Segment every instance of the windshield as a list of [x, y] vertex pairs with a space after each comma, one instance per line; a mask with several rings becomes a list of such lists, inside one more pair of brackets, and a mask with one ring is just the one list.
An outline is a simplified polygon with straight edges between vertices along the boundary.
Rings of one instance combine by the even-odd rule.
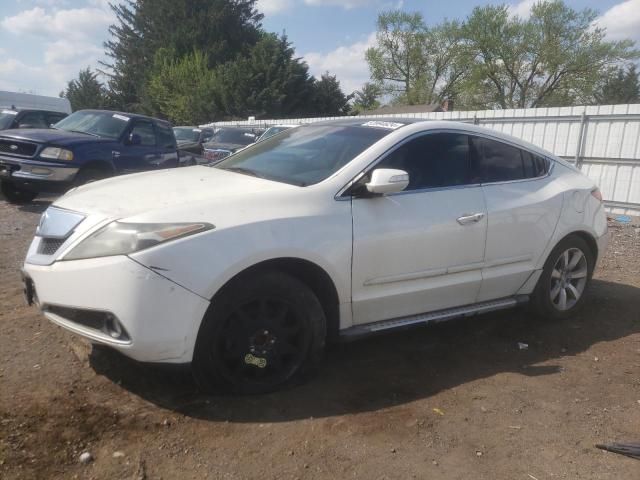
[[13, 121], [16, 117], [18, 112], [11, 110], [4, 110], [0, 112], [0, 130], [8, 129], [12, 124]]
[[255, 135], [251, 132], [247, 130], [235, 129], [225, 129], [223, 128], [215, 133], [212, 139], [211, 138], [211, 143], [224, 143], [244, 145], [249, 145], [255, 142]]
[[345, 165], [366, 149], [388, 134], [392, 130], [355, 126], [305, 126], [297, 128], [292, 128], [235, 154], [219, 163], [214, 167], [301, 186], [312, 185], [325, 179]]
[[129, 123], [129, 117], [124, 115], [111, 112], [85, 111], [77, 111], [54, 125], [55, 129], [84, 133], [112, 139], [119, 139]]
[[178, 142], [198, 142], [200, 135], [201, 131], [200, 129], [196, 129], [189, 127], [174, 127], [173, 129], [175, 137]]

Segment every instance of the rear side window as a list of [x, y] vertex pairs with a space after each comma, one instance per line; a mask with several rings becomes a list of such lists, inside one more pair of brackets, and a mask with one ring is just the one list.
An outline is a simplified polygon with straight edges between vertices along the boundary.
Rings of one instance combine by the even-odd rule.
[[404, 170], [409, 173], [409, 184], [406, 190], [413, 190], [446, 187], [462, 185], [469, 183], [469, 155], [470, 149], [468, 136], [463, 134], [449, 133], [437, 133], [425, 135], [409, 141], [391, 153], [374, 168], [388, 168]]
[[522, 150], [523, 166], [524, 168], [525, 178], [534, 178], [543, 176], [547, 174], [549, 170], [550, 165], [548, 160], [538, 155], [533, 154], [530, 152]]

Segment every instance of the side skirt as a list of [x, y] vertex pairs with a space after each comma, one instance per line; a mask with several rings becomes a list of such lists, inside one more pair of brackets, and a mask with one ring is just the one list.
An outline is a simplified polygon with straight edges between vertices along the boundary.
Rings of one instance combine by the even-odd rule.
[[517, 296], [483, 302], [465, 306], [397, 318], [368, 324], [358, 325], [339, 331], [339, 339], [343, 341], [348, 341], [390, 330], [396, 330], [434, 322], [439, 322], [461, 317], [465, 317], [510, 308], [529, 302], [529, 295], [517, 295]]

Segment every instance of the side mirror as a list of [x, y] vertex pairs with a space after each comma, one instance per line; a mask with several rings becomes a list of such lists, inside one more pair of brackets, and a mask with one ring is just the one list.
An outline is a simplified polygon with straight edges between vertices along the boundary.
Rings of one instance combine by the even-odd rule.
[[139, 134], [132, 133], [128, 136], [127, 141], [127, 145], [133, 145], [131, 146], [139, 145], [143, 142]]
[[400, 192], [404, 190], [409, 185], [409, 175], [405, 170], [391, 169], [375, 169], [371, 175], [371, 181], [365, 185], [369, 193], [381, 195]]

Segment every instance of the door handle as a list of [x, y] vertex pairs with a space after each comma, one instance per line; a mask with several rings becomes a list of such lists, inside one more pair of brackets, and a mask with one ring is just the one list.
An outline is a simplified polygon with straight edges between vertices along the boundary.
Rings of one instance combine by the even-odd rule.
[[474, 214], [466, 214], [458, 218], [457, 217], [457, 222], [461, 225], [467, 225], [479, 222], [481, 220], [485, 217], [485, 213], [476, 213]]

